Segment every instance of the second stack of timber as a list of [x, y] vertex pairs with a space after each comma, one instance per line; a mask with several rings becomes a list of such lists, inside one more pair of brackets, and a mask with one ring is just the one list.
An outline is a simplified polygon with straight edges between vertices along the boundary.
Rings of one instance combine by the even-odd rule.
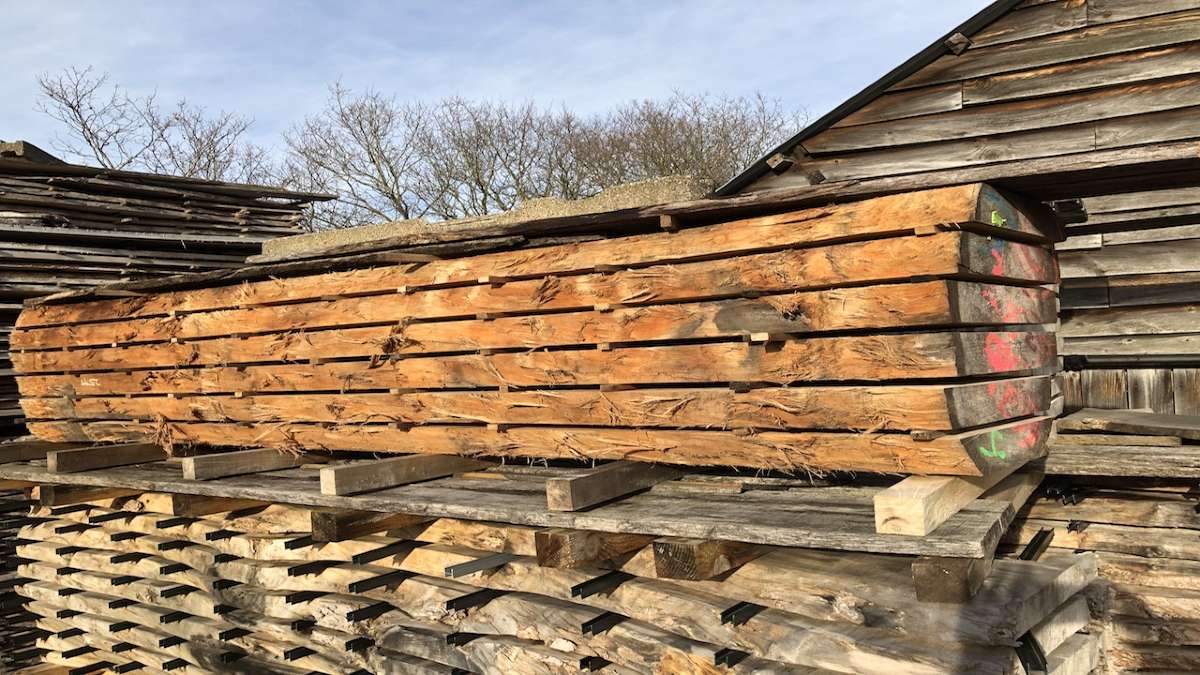
[[698, 226], [669, 221], [670, 231], [541, 248], [104, 300], [36, 304], [22, 313], [13, 341], [23, 406], [35, 435], [48, 440], [152, 440], [172, 444], [264, 445], [291, 450], [357, 450], [580, 459], [616, 459], [821, 472], [843, 470], [962, 476], [980, 491], [1043, 451], [1050, 394], [1048, 374], [1056, 368], [1055, 335], [1042, 327], [1055, 321], [1057, 268], [1047, 247], [1050, 226], [1040, 212], [983, 185], [969, 185]]
[[[1096, 664], [1098, 635], [1088, 634], [1078, 595], [1095, 577], [1095, 559], [1088, 554], [1046, 562], [1002, 561], [976, 598], [963, 606], [921, 603], [913, 598], [906, 564], [896, 557], [783, 548], [749, 549], [709, 570], [718, 561], [693, 558], [695, 540], [658, 540], [557, 529], [537, 530], [491, 523], [316, 510], [159, 494], [146, 495], [39, 511], [46, 521], [23, 529], [21, 574], [31, 580], [21, 588], [47, 637], [39, 642], [51, 661], [79, 668], [104, 662], [119, 667], [134, 660], [148, 667], [196, 672], [397, 673], [567, 673], [594, 670], [617, 673], [693, 673], [960, 672], [1009, 674], [1022, 668], [1015, 643], [1035, 638], [1049, 656], [1048, 673], [1087, 673]], [[176, 516], [182, 507], [204, 516]]]
[[0, 438], [22, 435], [20, 406], [9, 356], [9, 335], [24, 299], [126, 280], [152, 278], [185, 273], [237, 268], [258, 251], [263, 240], [299, 233], [308, 202], [331, 197], [263, 187], [97, 168], [68, 164], [26, 142], [0, 142]]
[[1113, 410], [1082, 410], [1059, 420], [1045, 464], [1048, 480], [1021, 512], [1006, 538], [1010, 544], [1026, 544], [1040, 532], [1048, 532], [1051, 549], [1095, 552], [1099, 561], [1100, 579], [1089, 592], [1099, 625], [1105, 631], [1104, 672], [1194, 672], [1200, 668], [1200, 486], [1200, 417]]

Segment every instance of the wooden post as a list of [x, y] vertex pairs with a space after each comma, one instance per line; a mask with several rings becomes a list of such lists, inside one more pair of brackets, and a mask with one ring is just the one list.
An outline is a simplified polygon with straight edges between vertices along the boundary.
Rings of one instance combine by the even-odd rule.
[[338, 542], [388, 530], [404, 528], [428, 522], [429, 518], [422, 516], [330, 508], [320, 508], [311, 510], [311, 530], [313, 539], [319, 542]]
[[674, 479], [684, 474], [680, 470], [664, 466], [637, 462], [616, 461], [570, 476], [549, 478], [546, 483], [548, 509], [562, 511], [576, 511], [650, 487], [658, 483]]
[[96, 446], [80, 449], [51, 451], [47, 455], [47, 470], [53, 473], [61, 473], [82, 472], [91, 470], [145, 463], [165, 460], [168, 456], [165, 450], [155, 443], [130, 443], [121, 445]]
[[322, 468], [320, 473], [321, 493], [327, 495], [346, 495], [392, 487], [446, 476], [462, 471], [479, 470], [489, 463], [453, 455], [411, 455], [402, 457], [350, 463]]
[[309, 462], [328, 461], [324, 457], [309, 455], [298, 455], [274, 449], [264, 448], [213, 454], [184, 458], [182, 464], [183, 477], [187, 480], [206, 480], [230, 476], [293, 468]]

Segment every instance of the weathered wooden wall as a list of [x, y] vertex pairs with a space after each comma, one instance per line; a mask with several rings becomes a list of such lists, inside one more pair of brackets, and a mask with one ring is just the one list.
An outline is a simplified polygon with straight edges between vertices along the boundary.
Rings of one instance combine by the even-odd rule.
[[[796, 163], [781, 174], [764, 176], [749, 186], [748, 192], [834, 181], [888, 177], [1144, 147], [1200, 138], [1200, 0], [1031, 0], [972, 37], [972, 45], [959, 55], [948, 54], [891, 87], [884, 95], [822, 132], [806, 140], [791, 154]], [[953, 180], [953, 176], [939, 175], [938, 181]]]
[[1071, 369], [1064, 386], [1068, 407], [1119, 408], [1148, 408], [1161, 413], [1200, 415], [1200, 278], [1200, 189], [1176, 189], [1087, 199], [1088, 222], [1069, 228], [1069, 238], [1058, 247], [1064, 281], [1062, 288], [1062, 349]]

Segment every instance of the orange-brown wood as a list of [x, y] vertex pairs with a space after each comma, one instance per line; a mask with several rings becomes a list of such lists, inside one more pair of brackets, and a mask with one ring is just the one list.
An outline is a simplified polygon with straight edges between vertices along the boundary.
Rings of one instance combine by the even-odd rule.
[[884, 380], [952, 377], [1026, 372], [1054, 366], [1057, 357], [1054, 335], [1044, 331], [932, 333], [816, 338], [764, 344], [722, 343], [669, 346], [518, 352], [295, 365], [184, 368], [105, 373], [19, 376], [18, 382], [22, 396], [99, 395], [157, 393], [203, 393], [331, 391], [406, 388], [428, 389], [735, 382], [791, 383], [809, 381]]
[[481, 426], [422, 426], [404, 430], [385, 425], [226, 424], [218, 423], [56, 422], [31, 423], [30, 430], [42, 439], [67, 441], [169, 439], [172, 444], [244, 445], [249, 443], [295, 451], [302, 448], [383, 452], [648, 461], [672, 464], [734, 466], [799, 471], [844, 470], [977, 476], [1008, 470], [1044, 454], [1044, 441], [1049, 432], [1049, 418], [1035, 418], [923, 441], [901, 434], [767, 431], [746, 436], [723, 431], [644, 430], [571, 427], [515, 427], [499, 430]]
[[[404, 282], [392, 280], [386, 295], [340, 298], [291, 304], [121, 320], [121, 313], [95, 313], [91, 318], [105, 322], [53, 327], [18, 329], [12, 336], [13, 349], [39, 349], [147, 342], [342, 326], [436, 320], [501, 314], [520, 315], [551, 311], [584, 310], [598, 306], [649, 305], [842, 285], [904, 280], [913, 276], [948, 276], [987, 277], [1029, 283], [1057, 282], [1057, 270], [1047, 249], [955, 231], [927, 237], [907, 237], [673, 265], [648, 267], [611, 273], [537, 279], [507, 283], [501, 286], [479, 285], [400, 293], [394, 291]], [[291, 285], [307, 286], [315, 277], [286, 280]], [[340, 294], [361, 292], [365, 280], [357, 287], [339, 289]], [[389, 274], [387, 269], [374, 271], [383, 278]]]
[[823, 386], [755, 389], [739, 393], [726, 388], [663, 388], [602, 392], [594, 390], [420, 392], [234, 396], [228, 395], [72, 398], [66, 396], [22, 399], [25, 415], [32, 420], [111, 419], [159, 419], [182, 422], [312, 422], [349, 424], [391, 422], [409, 424], [483, 423], [500, 424], [751, 429], [948, 430], [973, 427], [1036, 414], [1050, 407], [1049, 378], [1040, 376], [955, 385]]
[[[419, 265], [402, 265], [380, 270], [341, 272], [296, 279], [266, 281], [226, 287], [177, 292], [153, 296], [63, 305], [44, 305], [28, 309], [18, 320], [18, 327], [73, 323], [104, 317], [121, 318], [312, 299], [349, 292], [363, 293], [446, 284], [477, 283], [481, 278], [507, 280], [589, 272], [603, 266], [644, 266], [746, 254], [765, 250], [903, 235], [928, 227], [968, 225], [973, 229], [998, 234], [1012, 233], [1041, 238], [1021, 210], [990, 189], [976, 184], [886, 196], [857, 202], [740, 220], [698, 228], [533, 249], [501, 252]], [[992, 216], [998, 209], [1004, 216]]]
[[[868, 329], [1049, 323], [1056, 319], [1054, 294], [1041, 288], [952, 281], [930, 282], [847, 288], [706, 302], [480, 320], [449, 321], [310, 331], [302, 316], [281, 334], [85, 349], [35, 351], [12, 354], [13, 363], [22, 373], [88, 371], [137, 368], [249, 363], [406, 354], [466, 352], [481, 349], [528, 349], [552, 346], [732, 337], [764, 333], [773, 335]], [[336, 326], [389, 317], [363, 314], [328, 318], [325, 323]], [[278, 313], [282, 324], [290, 307], [260, 308], [249, 313]], [[121, 324], [98, 324], [71, 329], [76, 332]], [[165, 322], [155, 338], [170, 332]], [[221, 313], [214, 314], [204, 315], [214, 323]]]

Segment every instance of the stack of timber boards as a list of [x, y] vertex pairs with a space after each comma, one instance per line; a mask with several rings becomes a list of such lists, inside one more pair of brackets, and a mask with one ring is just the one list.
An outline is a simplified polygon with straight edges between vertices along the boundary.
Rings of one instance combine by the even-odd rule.
[[1035, 635], [1050, 655], [1051, 673], [1087, 673], [1096, 661], [1096, 637], [1081, 633], [1075, 613], [1079, 595], [1095, 578], [1095, 559], [1087, 554], [1045, 562], [1001, 561], [977, 598], [964, 606], [920, 603], [912, 596], [907, 567], [895, 557], [781, 548], [742, 553], [717, 576], [691, 540], [631, 541], [628, 536], [600, 540], [582, 531], [532, 529], [471, 521], [363, 518], [364, 514], [158, 494], [140, 495], [35, 511], [45, 521], [23, 528], [20, 572], [45, 639], [46, 660], [76, 667], [106, 662], [113, 668], [135, 661], [150, 669], [185, 672], [378, 673], [570, 673], [593, 670], [616, 673], [1023, 673], [1014, 643]]
[[298, 233], [306, 204], [323, 196], [292, 193], [277, 189], [91, 168], [63, 163], [23, 142], [0, 143], [0, 437], [20, 435], [20, 411], [9, 359], [9, 336], [23, 299], [120, 281], [236, 267], [260, 249], [262, 240]]
[[30, 503], [24, 489], [14, 489], [15, 485], [8, 481], [0, 481], [0, 673], [8, 673], [37, 662], [41, 652], [36, 649], [36, 640], [44, 635], [35, 626], [25, 607], [25, 600], [16, 592], [16, 586], [24, 580], [17, 573], [16, 550], [18, 529], [30, 523], [26, 515], [30, 510]]
[[1050, 550], [1094, 551], [1099, 560], [1100, 579], [1089, 592], [1097, 626], [1105, 635], [1105, 672], [1195, 672], [1200, 668], [1200, 482], [1200, 419], [1132, 411], [1083, 410], [1059, 420], [1046, 462], [1047, 482], [1019, 514], [1006, 536], [1006, 544], [1026, 545], [1040, 532], [1048, 532]]
[[1057, 269], [1041, 232], [1051, 229], [1040, 214], [986, 186], [972, 184], [646, 235], [111, 300], [30, 306], [12, 336], [23, 404], [32, 433], [46, 440], [155, 441], [165, 444], [263, 445], [290, 450], [342, 450], [639, 461], [819, 472], [844, 470], [963, 477], [977, 494], [1045, 449], [1050, 374], [1056, 367], [1055, 336], [1043, 326], [1056, 320]]
[[1157, 413], [1200, 415], [1200, 292], [1200, 188], [1187, 188], [1083, 199], [1089, 217], [1086, 223], [1068, 228], [1068, 240], [1059, 245], [1062, 274], [1062, 353], [1081, 370], [1069, 376], [1067, 408], [1151, 409]]
[[1046, 474], [1064, 476], [1095, 476], [1200, 479], [1200, 416], [1167, 415], [1137, 411], [1084, 409], [1056, 421], [1056, 433], [1052, 438], [1045, 464]]

